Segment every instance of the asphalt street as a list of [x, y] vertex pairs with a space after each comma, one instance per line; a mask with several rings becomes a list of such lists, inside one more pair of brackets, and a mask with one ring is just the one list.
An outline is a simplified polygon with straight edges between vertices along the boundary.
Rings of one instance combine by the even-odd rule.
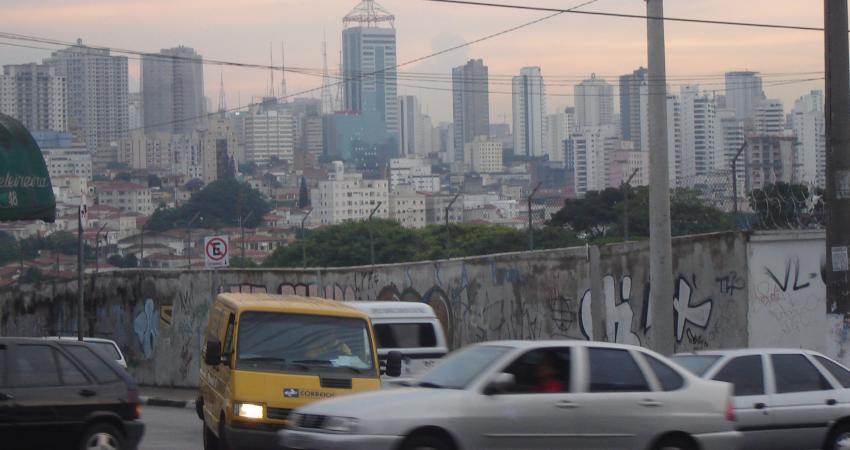
[[144, 406], [142, 412], [142, 420], [146, 426], [145, 434], [140, 445], [140, 450], [202, 450], [202, 444], [201, 423], [193, 409], [183, 408]]

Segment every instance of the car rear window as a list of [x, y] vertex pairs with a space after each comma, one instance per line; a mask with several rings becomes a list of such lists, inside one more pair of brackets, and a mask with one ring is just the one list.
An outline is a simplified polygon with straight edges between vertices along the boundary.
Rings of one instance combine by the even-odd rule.
[[86, 366], [99, 383], [109, 383], [122, 380], [118, 374], [89, 347], [81, 345], [70, 345], [65, 348]]
[[54, 351], [49, 345], [18, 345], [16, 348], [16, 358], [15, 358], [17, 378], [17, 385], [24, 387], [37, 387], [58, 386], [61, 384], [59, 374], [54, 356]]
[[374, 328], [377, 338], [379, 348], [412, 348], [437, 347], [437, 339], [433, 324], [427, 323], [389, 323], [387, 324], [374, 324]]
[[844, 388], [850, 388], [850, 371], [843, 366], [827, 358], [815, 354], [815, 357], [821, 365], [835, 377]]
[[719, 381], [727, 382], [734, 385], [734, 396], [765, 395], [763, 362], [761, 355], [747, 355], [733, 358], [720, 369], [713, 379]]
[[673, 391], [682, 388], [684, 384], [684, 380], [681, 375], [667, 364], [648, 354], [642, 354], [656, 376], [664, 391]]
[[785, 393], [804, 392], [824, 390], [830, 390], [832, 387], [826, 379], [814, 365], [803, 354], [774, 354], [771, 358], [776, 380], [776, 390], [778, 394]]
[[707, 372], [721, 357], [717, 355], [674, 355], [671, 359], [682, 367], [700, 377], [704, 376]]
[[64, 355], [57, 352], [56, 355], [62, 379], [64, 385], [85, 385], [89, 383], [88, 378]]
[[650, 390], [649, 385], [643, 373], [630, 353], [625, 350], [601, 348], [589, 348], [590, 374], [590, 392], [642, 392]]
[[110, 342], [94, 341], [85, 341], [94, 347], [98, 350], [102, 352], [109, 357], [117, 361], [121, 359], [121, 355], [115, 345]]

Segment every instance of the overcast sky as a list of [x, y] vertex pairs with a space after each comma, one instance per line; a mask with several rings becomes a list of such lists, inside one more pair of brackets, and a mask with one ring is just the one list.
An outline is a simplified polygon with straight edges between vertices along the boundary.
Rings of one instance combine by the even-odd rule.
[[[286, 41], [287, 67], [322, 68], [321, 43], [325, 32], [331, 69], [337, 65], [342, 19], [358, 0], [3, 0], [1, 31], [42, 36], [69, 42], [81, 37], [85, 43], [153, 52], [178, 45], [193, 47], [206, 58], [268, 64], [269, 42], [275, 42], [275, 64], [280, 64], [279, 42]], [[572, 81], [596, 73], [616, 83], [615, 77], [646, 65], [645, 21], [640, 20], [565, 14], [534, 26], [401, 69], [401, 71], [446, 73], [470, 58], [483, 58], [492, 75], [515, 75], [522, 66], [541, 66], [544, 77], [553, 77], [547, 90], [552, 95], [546, 100], [550, 112], [572, 104]], [[823, 36], [820, 32], [666, 23], [668, 73], [676, 93], [684, 79], [700, 84], [707, 90], [723, 90], [721, 74], [728, 70], [748, 69], [763, 72], [767, 84], [823, 77]], [[547, 15], [540, 12], [449, 5], [417, 0], [384, 0], [379, 2], [396, 16], [399, 62], [406, 61]], [[666, 16], [774, 23], [821, 27], [824, 21], [822, 0], [666, 0]], [[269, 74], [263, 70], [205, 66], [205, 92], [217, 108], [220, 73], [224, 77], [228, 106], [244, 105], [267, 90]], [[435, 122], [451, 119], [450, 92], [400, 86], [400, 93], [418, 95]], [[795, 99], [813, 89], [823, 89], [822, 80], [766, 87], [767, 96], [784, 100], [787, 111]], [[584, 10], [644, 14], [644, 0], [599, 0]], [[48, 51], [0, 46], [0, 64], [40, 61]], [[491, 122], [510, 121], [510, 95], [491, 94]], [[290, 94], [320, 86], [321, 78], [289, 74], [287, 78]], [[583, 0], [493, 0], [508, 3], [566, 8], [579, 4]], [[426, 83], [419, 80], [400, 80], [400, 84], [450, 89], [450, 83]], [[138, 63], [130, 60], [131, 90], [138, 90]], [[511, 86], [493, 83], [490, 91], [509, 92]]]

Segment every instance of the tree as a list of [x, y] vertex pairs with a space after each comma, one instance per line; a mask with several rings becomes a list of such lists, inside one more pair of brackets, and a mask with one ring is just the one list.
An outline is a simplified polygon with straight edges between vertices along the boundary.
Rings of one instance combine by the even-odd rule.
[[248, 163], [244, 163], [239, 165], [238, 168], [240, 173], [247, 175], [254, 175], [258, 169], [258, 167], [256, 163], [252, 162]]
[[13, 236], [3, 231], [0, 231], [0, 266], [4, 265], [9, 262], [20, 258], [20, 248], [18, 243]]
[[110, 265], [121, 268], [134, 268], [138, 266], [138, 260], [136, 256], [132, 254], [129, 254], [123, 257], [117, 254], [113, 254], [108, 257], [107, 261]]
[[161, 178], [154, 174], [149, 174], [148, 177], [148, 187], [151, 188], [160, 188], [162, 187], [162, 183]]
[[116, 174], [114, 178], [114, 180], [119, 181], [131, 182], [131, 177], [130, 173], [126, 172], [121, 172], [117, 174]]
[[43, 281], [47, 278], [38, 268], [34, 267], [28, 267], [19, 278], [19, 283], [38, 283]]
[[[245, 223], [246, 227], [253, 228], [260, 225], [264, 216], [269, 212], [270, 208], [262, 194], [246, 184], [231, 178], [214, 181], [193, 195], [188, 202], [178, 208], [166, 209], [158, 209], [151, 217], [147, 227], [155, 231], [163, 231], [178, 227], [186, 226], [195, 214], [199, 214], [203, 219], [203, 227], [220, 228], [238, 225], [240, 216], [246, 215], [250, 211], [254, 212]], [[201, 226], [197, 221], [194, 226]]]
[[303, 209], [309, 207], [311, 203], [309, 195], [309, 191], [307, 185], [305, 177], [302, 176], [300, 184], [298, 203], [298, 208]]
[[577, 233], [585, 234], [590, 238], [596, 238], [605, 234], [607, 229], [616, 224], [618, 217], [616, 206], [623, 201], [621, 189], [608, 188], [603, 191], [588, 191], [583, 198], [566, 200], [563, 208], [553, 215], [549, 222], [549, 226], [561, 227], [568, 226]]

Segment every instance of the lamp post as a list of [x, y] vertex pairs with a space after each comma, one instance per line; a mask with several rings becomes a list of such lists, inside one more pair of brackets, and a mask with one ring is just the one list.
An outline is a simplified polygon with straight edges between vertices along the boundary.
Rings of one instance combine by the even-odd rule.
[[[95, 243], [95, 257], [96, 261], [95, 273], [99, 273], [99, 237], [102, 231], [103, 231], [107, 224], [105, 222], [100, 228], [96, 234]], [[107, 241], [108, 243], [108, 238]]]
[[450, 245], [450, 239], [449, 216], [449, 212], [453, 205], [461, 194], [461, 192], [458, 192], [451, 201], [445, 209], [445, 216], [446, 238], [445, 243], [446, 259], [450, 259], [450, 255], [449, 251]]
[[637, 173], [639, 169], [637, 167], [623, 184], [622, 187], [624, 199], [624, 241], [629, 241], [629, 223], [628, 208], [630, 184], [633, 178]]
[[528, 197], [527, 199], [528, 211], [528, 223], [529, 245], [529, 250], [532, 251], [534, 250], [533, 221], [532, 220], [532, 201], [534, 196], [540, 188], [542, 186], [542, 182], [539, 182]]
[[382, 202], [378, 201], [376, 206], [371, 212], [368, 219], [368, 226], [370, 242], [370, 261], [371, 265], [375, 265], [375, 261], [374, 238], [373, 233], [372, 220], [374, 215], [378, 210], [382, 204]]
[[732, 169], [733, 193], [733, 207], [734, 217], [737, 225], [738, 210], [739, 208], [738, 204], [737, 179], [737, 163], [738, 159], [747, 146], [746, 141], [740, 148], [733, 159], [731, 163]]
[[310, 208], [302, 219], [301, 224], [301, 235], [302, 257], [302, 264], [306, 269], [306, 254], [305, 231], [305, 223], [308, 217], [312, 212], [314, 208]]
[[186, 253], [187, 255], [188, 269], [191, 269], [191, 253], [193, 245], [191, 235], [191, 228], [193, 224], [200, 216], [200, 212], [197, 212], [187, 224], [187, 249]]
[[242, 265], [245, 266], [245, 245], [244, 240], [245, 238], [244, 223], [253, 215], [254, 211], [252, 210], [245, 216], [240, 218], [239, 222], [240, 226], [241, 240], [241, 255]]

